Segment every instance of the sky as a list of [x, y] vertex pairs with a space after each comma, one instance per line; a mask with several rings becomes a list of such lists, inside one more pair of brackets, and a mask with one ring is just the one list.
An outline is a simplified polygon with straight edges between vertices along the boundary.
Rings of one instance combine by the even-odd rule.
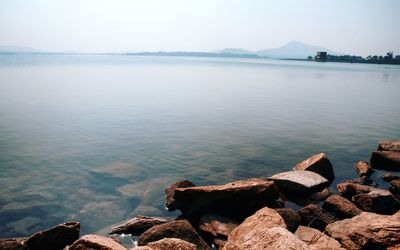
[[0, 45], [25, 46], [48, 51], [103, 52], [176, 51], [213, 51], [225, 48], [244, 48], [252, 51], [277, 47], [294, 40], [325, 47], [340, 53], [346, 53], [366, 56], [372, 54], [382, 55], [389, 51], [400, 54], [400, 0], [394, 0], [256, 0], [98, 0], [0, 0]]

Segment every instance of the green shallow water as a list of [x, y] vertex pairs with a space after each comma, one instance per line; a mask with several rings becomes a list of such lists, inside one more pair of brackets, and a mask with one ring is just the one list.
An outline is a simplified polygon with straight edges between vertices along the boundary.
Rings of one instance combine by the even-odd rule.
[[357, 160], [367, 160], [380, 139], [400, 139], [400, 67], [393, 66], [280, 61], [255, 59], [169, 57], [149, 57], [114, 55], [0, 55], [0, 238], [26, 235], [68, 220], [81, 221], [83, 233], [94, 232], [135, 215], [172, 215], [164, 210], [164, 188], [177, 180], [188, 179], [198, 184], [218, 184], [245, 178], [263, 177], [291, 169], [296, 163], [318, 152], [326, 152], [335, 167], [336, 183], [356, 176], [353, 165]]

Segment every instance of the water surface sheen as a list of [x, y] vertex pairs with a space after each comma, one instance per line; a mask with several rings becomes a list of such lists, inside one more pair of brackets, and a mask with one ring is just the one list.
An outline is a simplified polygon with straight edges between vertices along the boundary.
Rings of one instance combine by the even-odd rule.
[[368, 160], [371, 151], [375, 149], [378, 139], [400, 139], [400, 68], [396, 66], [284, 61], [253, 59], [130, 56], [122, 55], [28, 55], [2, 54], [0, 61], [0, 237], [12, 237], [26, 235], [68, 220], [79, 220], [82, 224], [82, 233], [95, 232], [109, 225], [138, 214], [155, 215], [168, 215], [164, 208], [164, 188], [175, 181], [188, 179], [198, 184], [217, 184], [249, 177], [266, 177], [274, 173], [291, 169], [296, 163], [317, 152], [326, 152], [334, 165], [337, 178], [334, 183], [356, 176], [353, 165], [357, 160]]

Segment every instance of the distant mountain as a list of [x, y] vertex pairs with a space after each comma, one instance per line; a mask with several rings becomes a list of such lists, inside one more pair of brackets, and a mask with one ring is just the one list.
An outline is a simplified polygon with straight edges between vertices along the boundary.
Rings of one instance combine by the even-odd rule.
[[254, 52], [239, 48], [228, 48], [221, 50], [217, 51], [217, 53], [221, 53], [238, 54], [255, 54]]
[[16, 46], [0, 46], [0, 53], [38, 53], [42, 51], [32, 48], [28, 47]]
[[220, 52], [235, 54], [254, 54], [263, 57], [276, 58], [280, 59], [284, 58], [299, 59], [304, 59], [309, 56], [314, 56], [319, 51], [325, 51], [329, 54], [336, 55], [340, 55], [340, 53], [335, 52], [329, 49], [319, 46], [315, 45], [311, 45], [296, 41], [292, 41], [280, 47], [276, 48], [267, 49], [256, 51], [249, 51], [242, 49], [229, 49], [231, 48], [221, 50]]

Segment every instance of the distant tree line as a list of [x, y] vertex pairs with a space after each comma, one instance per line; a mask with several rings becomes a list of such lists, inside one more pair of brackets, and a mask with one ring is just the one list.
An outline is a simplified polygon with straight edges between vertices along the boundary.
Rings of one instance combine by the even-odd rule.
[[[348, 55], [332, 55], [328, 54], [326, 58], [328, 62], [339, 62], [360, 63], [365, 63], [386, 64], [400, 64], [400, 55], [393, 56], [393, 52], [389, 52], [384, 56], [370, 55], [365, 58], [361, 57], [362, 56]], [[313, 60], [316, 58], [314, 57], [310, 56], [306, 58], [309, 60]]]

